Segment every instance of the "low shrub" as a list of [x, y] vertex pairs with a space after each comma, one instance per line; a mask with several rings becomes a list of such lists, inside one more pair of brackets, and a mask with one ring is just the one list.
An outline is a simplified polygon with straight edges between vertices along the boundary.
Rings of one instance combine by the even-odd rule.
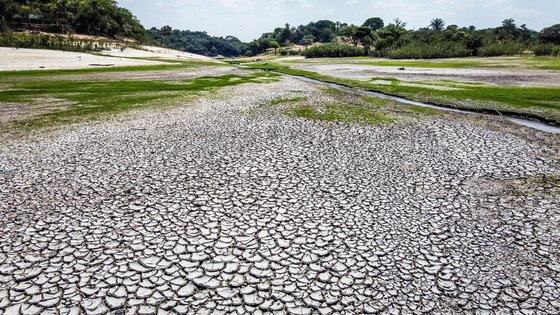
[[341, 57], [347, 57], [364, 56], [365, 52], [362, 47], [358, 47], [351, 45], [335, 43], [325, 43], [327, 44], [318, 45], [305, 50], [302, 54], [307, 58], [313, 58], [330, 57], [334, 58]]
[[22, 48], [45, 49], [59, 50], [77, 52], [83, 52], [100, 51], [108, 48], [105, 43], [103, 43], [91, 40], [80, 40], [70, 37], [65, 37], [61, 35], [55, 35], [36, 33], [23, 33], [8, 31], [0, 32], [0, 46], [5, 47]]
[[462, 44], [460, 43], [447, 42], [430, 44], [419, 42], [414, 42], [402, 47], [390, 50], [384, 52], [385, 56], [384, 57], [395, 59], [427, 59], [442, 58], [465, 57], [471, 55], [471, 51]]
[[286, 48], [279, 50], [280, 55], [285, 56], [294, 56], [302, 54], [300, 52], [300, 51], [295, 50], [291, 49], [284, 49]]
[[542, 45], [538, 45], [533, 48], [533, 51], [536, 56], [545, 56], [560, 57], [560, 45], [548, 44], [540, 44]]
[[498, 42], [496, 43], [487, 44], [481, 47], [478, 51], [478, 56], [482, 57], [499, 56], [510, 56], [521, 55], [523, 52], [525, 47], [522, 43], [514, 42]]

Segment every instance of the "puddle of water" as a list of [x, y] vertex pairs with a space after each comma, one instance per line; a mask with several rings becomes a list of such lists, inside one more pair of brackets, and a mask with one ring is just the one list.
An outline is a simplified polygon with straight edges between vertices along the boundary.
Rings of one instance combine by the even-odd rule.
[[536, 120], [533, 120], [506, 116], [507, 119], [515, 123], [531, 128], [551, 133], [556, 134], [560, 134], [560, 127], [553, 126]]
[[[438, 109], [438, 110], [462, 113], [484, 115], [492, 115], [467, 110], [429, 104], [404, 98], [361, 89], [360, 90], [369, 96], [391, 100], [406, 104]], [[560, 134], [560, 127], [548, 124], [544, 122], [536, 120], [503, 115], [503, 117], [514, 123], [545, 132], [556, 134]], [[355, 91], [356, 89], [346, 87], [338, 84], [325, 82], [304, 77], [289, 75], [288, 76], [308, 82], [342, 90]]]

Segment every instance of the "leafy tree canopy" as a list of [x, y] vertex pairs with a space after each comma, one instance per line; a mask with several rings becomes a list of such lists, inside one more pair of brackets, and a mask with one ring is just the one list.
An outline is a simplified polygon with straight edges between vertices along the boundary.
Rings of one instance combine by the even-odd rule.
[[365, 21], [362, 26], [369, 27], [372, 31], [376, 31], [384, 27], [384, 22], [381, 18], [377, 17], [372, 17], [374, 18], [370, 18]]
[[145, 29], [138, 20], [129, 10], [119, 7], [116, 1], [110, 0], [0, 0], [0, 27], [17, 30], [31, 29], [59, 33], [77, 32], [83, 34], [112, 37], [119, 36], [134, 38], [140, 41], [145, 40]]
[[544, 43], [551, 43], [555, 44], [560, 45], [560, 24], [557, 24], [550, 27], [543, 29], [539, 34], [539, 40]]

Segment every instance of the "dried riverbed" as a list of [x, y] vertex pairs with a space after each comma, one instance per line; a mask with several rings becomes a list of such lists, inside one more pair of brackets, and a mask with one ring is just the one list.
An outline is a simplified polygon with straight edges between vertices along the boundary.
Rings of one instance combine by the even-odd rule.
[[403, 114], [398, 104], [387, 109], [398, 121], [379, 125], [331, 123], [289, 117], [282, 111], [291, 104], [271, 106], [273, 99], [303, 97], [308, 104], [319, 107], [336, 97], [298, 79], [284, 78], [277, 83], [243, 85], [222, 89], [218, 94], [166, 111], [137, 111], [106, 121], [65, 127], [52, 133], [13, 138], [0, 134], [0, 169], [13, 170], [0, 176], [0, 314], [57, 312], [99, 314], [118, 310], [144, 314], [228, 312], [249, 313], [273, 311], [292, 314], [329, 313], [507, 313], [518, 311], [546, 314], [560, 313], [560, 230], [559, 137], [516, 126], [503, 120], [451, 113], [428, 116]]

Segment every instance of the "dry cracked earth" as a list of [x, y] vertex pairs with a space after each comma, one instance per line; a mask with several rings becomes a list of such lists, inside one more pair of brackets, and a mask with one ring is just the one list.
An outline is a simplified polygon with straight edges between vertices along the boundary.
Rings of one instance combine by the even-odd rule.
[[21, 139], [5, 138], [0, 148], [0, 163], [14, 172], [0, 174], [0, 314], [154, 314], [182, 313], [368, 314], [560, 314], [560, 200], [557, 183], [543, 180], [545, 174], [558, 174], [558, 137], [543, 135], [536, 140], [462, 119], [437, 116], [378, 126], [317, 122], [254, 109], [261, 105], [294, 92], [307, 95], [311, 101], [321, 102], [321, 91], [307, 83], [287, 78], [275, 83], [244, 85], [223, 90], [218, 96], [201, 99], [190, 105], [165, 111], [135, 113], [126, 118], [69, 127], [63, 131]]

